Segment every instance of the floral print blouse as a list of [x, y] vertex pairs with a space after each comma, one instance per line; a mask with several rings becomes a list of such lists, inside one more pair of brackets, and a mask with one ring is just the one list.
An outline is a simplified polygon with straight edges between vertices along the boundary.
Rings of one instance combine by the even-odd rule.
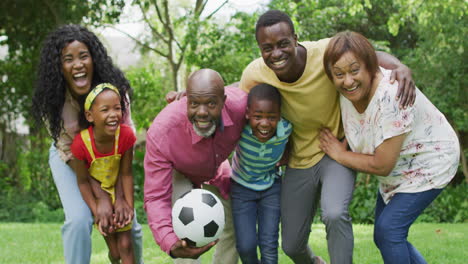
[[446, 186], [454, 176], [458, 167], [460, 152], [458, 138], [443, 114], [434, 106], [420, 90], [416, 88], [416, 100], [413, 106], [405, 109], [399, 109], [399, 102], [395, 99], [398, 88], [397, 81], [393, 84], [389, 83], [391, 71], [380, 68], [384, 76], [364, 113], [359, 113], [348, 99], [341, 95], [340, 100], [342, 117], [345, 134], [351, 149], [354, 152], [373, 155], [377, 147], [389, 138], [407, 133], [397, 162], [391, 173], [387, 176], [377, 176], [380, 184], [379, 189], [385, 203], [389, 202], [393, 195], [397, 193], [415, 193]]

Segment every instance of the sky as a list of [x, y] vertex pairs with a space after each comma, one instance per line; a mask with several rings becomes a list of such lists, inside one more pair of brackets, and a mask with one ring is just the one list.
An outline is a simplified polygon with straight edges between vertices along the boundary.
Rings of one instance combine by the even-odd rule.
[[[215, 15], [215, 17], [222, 18], [227, 18], [234, 14], [237, 11], [242, 11], [251, 13], [255, 11], [263, 5], [263, 6], [270, 2], [270, 0], [229, 0]], [[123, 22], [115, 26], [119, 28], [119, 29], [131, 34], [132, 35], [136, 35], [142, 32], [144, 26], [140, 23]], [[121, 21], [135, 21], [140, 19], [141, 15], [137, 7], [131, 7], [128, 3], [124, 9], [123, 15]], [[209, 0], [203, 14], [209, 14], [218, 8], [225, 0]], [[104, 36], [122, 36], [123, 34], [113, 29], [107, 28], [107, 29], [101, 31]]]

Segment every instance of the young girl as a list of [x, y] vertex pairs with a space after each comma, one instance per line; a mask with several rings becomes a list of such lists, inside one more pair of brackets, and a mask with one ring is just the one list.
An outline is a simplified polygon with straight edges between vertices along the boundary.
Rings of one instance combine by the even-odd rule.
[[[121, 123], [122, 119], [122, 109], [120, 101], [120, 94], [117, 88], [107, 82], [95, 87], [87, 96], [84, 104], [85, 118], [91, 124], [88, 128], [83, 130], [75, 136], [71, 148], [73, 154], [77, 160], [76, 171], [78, 185], [83, 198], [95, 216], [96, 214], [96, 199], [99, 199], [98, 192], [94, 192], [90, 183], [91, 177], [97, 180], [104, 191], [110, 195], [113, 203], [118, 199], [125, 199], [126, 203], [133, 208], [133, 178], [131, 170], [131, 166], [133, 155], [133, 148], [136, 138], [131, 128]], [[106, 232], [102, 229], [102, 223], [96, 222], [98, 230], [103, 234], [109, 249], [109, 258], [112, 263], [120, 263], [121, 258], [123, 263], [134, 263], [134, 257], [131, 239], [131, 226], [132, 214], [114, 217], [114, 224], [110, 231]], [[123, 192], [116, 196], [115, 188], [118, 181], [122, 181]]]

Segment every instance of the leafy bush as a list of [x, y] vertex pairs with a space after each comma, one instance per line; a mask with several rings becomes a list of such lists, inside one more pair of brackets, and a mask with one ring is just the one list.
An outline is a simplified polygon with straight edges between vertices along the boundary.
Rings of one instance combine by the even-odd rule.
[[[468, 200], [465, 195], [468, 191], [468, 184], [464, 183], [457, 185], [449, 184], [443, 191], [428, 207], [419, 217], [416, 221], [421, 222], [435, 222], [458, 223], [463, 223], [468, 221]], [[374, 223], [374, 213], [376, 198], [378, 187], [378, 180], [373, 175], [359, 174], [356, 181], [356, 187], [354, 192], [353, 199], [350, 205], [350, 213], [354, 223], [361, 223], [370, 224]]]

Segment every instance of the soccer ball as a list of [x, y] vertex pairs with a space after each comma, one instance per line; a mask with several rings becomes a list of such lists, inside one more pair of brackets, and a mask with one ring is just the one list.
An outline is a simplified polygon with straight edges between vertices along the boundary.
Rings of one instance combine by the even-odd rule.
[[219, 237], [223, 230], [225, 222], [224, 208], [219, 198], [209, 191], [202, 189], [193, 189], [181, 196], [174, 204], [172, 211], [172, 221], [174, 232], [179, 238], [185, 240], [189, 246], [196, 247], [201, 247], [215, 240]]

